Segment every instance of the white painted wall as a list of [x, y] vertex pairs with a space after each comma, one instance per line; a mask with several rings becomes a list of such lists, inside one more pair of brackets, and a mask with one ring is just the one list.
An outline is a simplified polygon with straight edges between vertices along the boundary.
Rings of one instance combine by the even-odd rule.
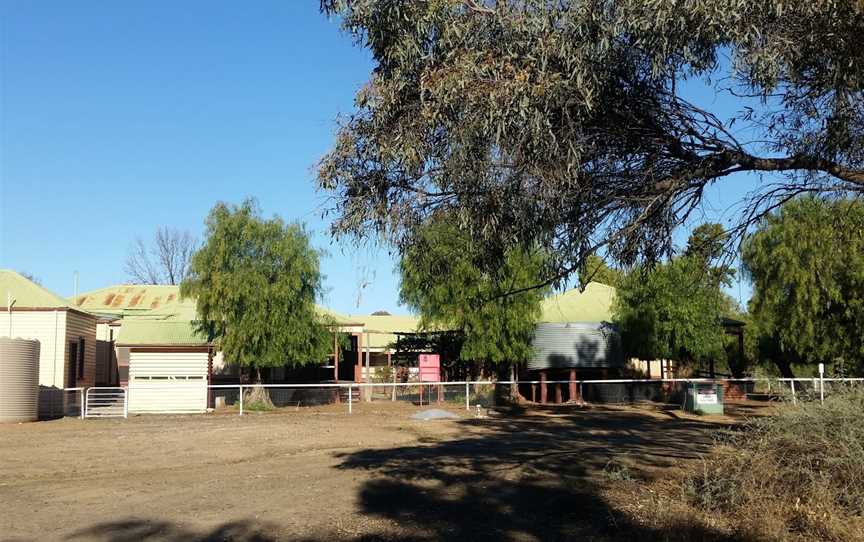
[[131, 351], [129, 355], [129, 412], [200, 412], [207, 409], [207, 376], [208, 356], [207, 352], [141, 352]]
[[[65, 388], [66, 333], [66, 324], [67, 312], [62, 310], [52, 311], [12, 311], [11, 313], [12, 328], [11, 336], [29, 339], [34, 339], [40, 341], [40, 359], [39, 382], [40, 386]], [[6, 311], [0, 311], [0, 335], [6, 336], [9, 331], [9, 323], [10, 313]]]

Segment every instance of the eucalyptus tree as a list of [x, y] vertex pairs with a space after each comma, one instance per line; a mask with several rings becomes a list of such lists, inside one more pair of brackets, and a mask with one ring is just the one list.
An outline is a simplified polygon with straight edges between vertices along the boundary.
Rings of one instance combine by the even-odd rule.
[[219, 203], [211, 211], [206, 221], [206, 240], [192, 258], [189, 275], [181, 286], [181, 295], [196, 299], [198, 324], [228, 361], [255, 371], [256, 380], [261, 381], [261, 368], [302, 365], [326, 360], [333, 343], [327, 327], [329, 323], [315, 305], [322, 292], [322, 277], [319, 267], [319, 253], [311, 246], [308, 233], [298, 223], [287, 224], [280, 218], [263, 219], [254, 201], [246, 200], [239, 206]]
[[789, 361], [832, 364], [838, 373], [864, 369], [864, 203], [860, 200], [831, 199], [806, 197], [788, 203], [762, 220], [756, 232], [744, 242], [743, 255], [745, 270], [753, 284], [753, 294], [749, 308], [764, 334], [763, 342], [775, 343], [773, 358], [786, 375], [790, 374]]
[[[413, 232], [435, 211], [446, 211], [466, 226], [487, 256], [483, 265], [498, 267], [508, 246], [546, 246], [555, 260], [544, 275], [547, 281], [562, 280], [580, 268], [585, 256], [602, 249], [627, 265], [641, 258], [653, 261], [671, 253], [670, 232], [699, 209], [708, 185], [730, 183], [736, 174], [757, 174], [765, 180], [739, 202], [731, 233], [740, 234], [766, 211], [802, 192], [864, 191], [864, 46], [864, 4], [856, 0], [722, 0], [680, 1], [448, 0], [322, 0], [322, 9], [369, 51], [375, 65], [368, 82], [357, 94], [355, 111], [340, 124], [333, 147], [318, 165], [318, 185], [333, 196], [333, 231], [338, 235], [382, 237], [400, 248], [414, 239]], [[722, 93], [740, 100], [740, 112], [720, 115], [688, 98], [687, 88], [705, 86], [710, 104]]]

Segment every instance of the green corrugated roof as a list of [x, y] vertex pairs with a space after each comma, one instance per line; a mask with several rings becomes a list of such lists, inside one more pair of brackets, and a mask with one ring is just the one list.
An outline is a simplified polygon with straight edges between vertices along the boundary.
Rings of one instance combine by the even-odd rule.
[[14, 301], [13, 307], [20, 308], [64, 308], [69, 306], [68, 302], [63, 298], [35, 283], [14, 271], [6, 269], [0, 269], [0, 303], [5, 308], [7, 303], [7, 292], [12, 294]]
[[119, 344], [128, 345], [207, 345], [206, 335], [197, 332], [191, 321], [180, 319], [157, 320], [145, 318], [131, 317], [123, 320]]
[[568, 290], [558, 295], [552, 296], [543, 300], [540, 322], [549, 323], [590, 322], [607, 322], [612, 321], [612, 305], [615, 294], [615, 288], [600, 283], [590, 282], [582, 293], [577, 289]]
[[[408, 315], [349, 315], [347, 318], [355, 322], [364, 324], [364, 333], [369, 331], [368, 341], [371, 348], [385, 348], [396, 341], [397, 337], [396, 333], [411, 333], [416, 331], [419, 322], [419, 318]], [[364, 334], [364, 342], [368, 339]]]
[[125, 284], [111, 286], [83, 293], [69, 300], [72, 306], [86, 310], [106, 314], [124, 315], [131, 314], [139, 314], [162, 309], [181, 302], [178, 285], [135, 285]]

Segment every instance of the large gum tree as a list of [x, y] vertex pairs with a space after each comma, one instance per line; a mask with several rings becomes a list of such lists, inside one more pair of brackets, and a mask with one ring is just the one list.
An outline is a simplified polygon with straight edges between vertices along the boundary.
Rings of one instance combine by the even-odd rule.
[[[479, 243], [487, 266], [499, 266], [509, 245], [546, 246], [554, 258], [543, 276], [550, 281], [565, 279], [580, 268], [586, 255], [600, 251], [628, 264], [637, 259], [658, 260], [671, 251], [671, 232], [699, 209], [707, 186], [728, 183], [744, 173], [763, 177], [738, 205], [729, 233], [741, 234], [773, 207], [803, 192], [842, 192], [860, 194], [864, 188], [864, 46], [864, 4], [856, 0], [703, 0], [697, 1], [591, 0], [322, 0], [322, 9], [370, 52], [375, 65], [368, 82], [356, 96], [356, 110], [340, 124], [334, 145], [318, 166], [318, 185], [332, 195], [335, 234], [381, 237], [401, 248], [415, 238], [412, 232], [434, 212], [444, 211], [456, 217]], [[740, 101], [739, 111], [723, 115], [687, 98], [694, 85], [706, 88], [708, 105], [724, 94]]]

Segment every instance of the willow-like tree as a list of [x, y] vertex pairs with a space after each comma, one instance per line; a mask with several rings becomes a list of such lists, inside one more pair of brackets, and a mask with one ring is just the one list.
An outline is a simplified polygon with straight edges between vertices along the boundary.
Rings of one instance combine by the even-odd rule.
[[298, 223], [287, 224], [278, 217], [263, 219], [254, 201], [247, 200], [238, 206], [219, 203], [211, 211], [206, 221], [206, 241], [192, 258], [189, 275], [181, 286], [181, 295], [196, 299], [198, 324], [228, 361], [253, 370], [257, 381], [261, 382], [261, 368], [303, 365], [326, 360], [332, 346], [333, 336], [328, 332], [327, 321], [315, 305], [322, 292], [322, 276], [319, 269], [319, 253], [311, 246], [308, 233]]
[[[550, 0], [322, 0], [322, 10], [331, 15], [370, 53], [375, 65], [369, 81], [356, 96], [356, 111], [342, 122], [332, 149], [319, 164], [319, 186], [333, 195], [334, 230], [337, 234], [384, 236], [399, 247], [414, 238], [411, 232], [435, 210], [445, 210], [466, 224], [487, 255], [483, 265], [498, 267], [507, 246], [545, 246], [555, 261], [547, 278], [560, 279], [579, 270], [585, 256], [600, 249], [629, 266], [638, 256], [657, 261], [671, 253], [671, 232], [701, 208], [706, 186], [741, 181], [734, 177], [749, 173], [766, 177], [734, 207], [741, 210], [729, 228], [741, 233], [771, 207], [799, 193], [811, 191], [864, 191], [864, 4], [859, 0], [703, 0], [696, 2], [614, 0], [601, 2]], [[709, 105], [726, 100], [741, 104], [738, 112], [712, 111]], [[702, 95], [705, 106], [688, 98]]]
[[[718, 263], [719, 254], [706, 249], [705, 238], [707, 233], [723, 230], [717, 224], [698, 228], [691, 235], [683, 254], [653, 266], [636, 266], [619, 285], [613, 308], [615, 321], [620, 327], [625, 350], [628, 355], [645, 359], [671, 359], [690, 364], [726, 358], [724, 332], [721, 320], [732, 308], [721, 287], [731, 279], [731, 269]], [[721, 246], [725, 239], [715, 239]]]
[[420, 314], [420, 327], [425, 330], [456, 331], [465, 334], [459, 354], [462, 361], [490, 362], [505, 367], [527, 360], [532, 352], [531, 344], [545, 288], [532, 288], [538, 281], [545, 260], [539, 251], [510, 249], [503, 257], [503, 265], [491, 272], [477, 260], [482, 257], [469, 234], [450, 221], [436, 217], [417, 230], [417, 236], [408, 246], [399, 263], [401, 301]]
[[860, 200], [840, 200], [806, 197], [788, 203], [762, 221], [757, 231], [746, 240], [742, 251], [745, 270], [754, 285], [750, 308], [764, 334], [763, 343], [776, 342], [774, 360], [785, 376], [791, 375], [790, 361], [833, 364], [835, 372], [846, 373], [864, 370], [864, 203]]

